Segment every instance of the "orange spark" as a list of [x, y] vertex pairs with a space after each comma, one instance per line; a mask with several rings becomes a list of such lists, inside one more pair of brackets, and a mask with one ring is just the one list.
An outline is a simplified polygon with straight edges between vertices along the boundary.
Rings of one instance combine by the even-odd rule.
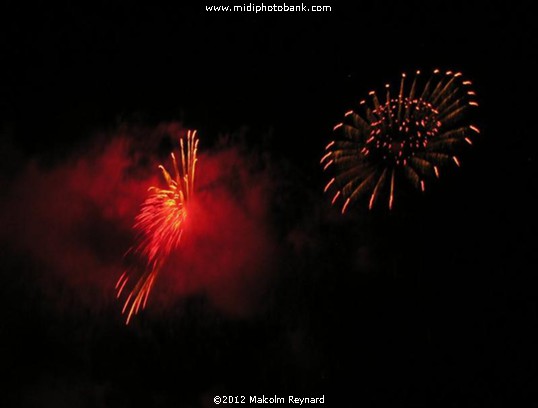
[[334, 176], [328, 183], [324, 189], [324, 192], [328, 192], [327, 191], [330, 187], [335, 181], [335, 180]]
[[479, 134], [480, 134], [480, 130], [476, 127], [472, 125], [469, 127], [469, 128], [475, 132]]
[[320, 161], [320, 164], [324, 162], [326, 159], [332, 155], [332, 152], [329, 152], [323, 156]]
[[342, 192], [338, 191], [337, 192], [334, 196], [331, 202], [331, 203], [333, 206], [336, 200], [337, 200], [341, 193]]
[[342, 209], [342, 214], [344, 214], [348, 205], [349, 205], [350, 200], [349, 196], [346, 200]]

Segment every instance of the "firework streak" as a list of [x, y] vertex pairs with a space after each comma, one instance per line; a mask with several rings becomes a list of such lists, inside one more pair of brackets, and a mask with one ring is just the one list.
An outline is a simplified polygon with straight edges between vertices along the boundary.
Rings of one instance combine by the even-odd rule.
[[[187, 216], [187, 204], [193, 195], [198, 142], [196, 131], [188, 131], [186, 139], [180, 138], [180, 164], [172, 152], [171, 156], [173, 167], [173, 174], [169, 173], [161, 164], [160, 166], [167, 188], [150, 187], [148, 196], [142, 205], [139, 213], [136, 217], [134, 226], [137, 242], [128, 252], [134, 252], [144, 260], [144, 268], [141, 275], [131, 288], [124, 303], [122, 314], [126, 314], [126, 325], [130, 322], [131, 318], [146, 306], [149, 294], [154, 284], [156, 277], [170, 253], [179, 246]], [[118, 299], [124, 293], [129, 282], [140, 268], [134, 267], [125, 271], [118, 280], [115, 287]]]
[[385, 85], [385, 101], [381, 103], [375, 91], [369, 92], [372, 102], [360, 101], [360, 114], [351, 109], [345, 115], [345, 120], [334, 127], [336, 138], [325, 147], [326, 151], [320, 162], [324, 170], [332, 172], [332, 177], [323, 191], [333, 190], [332, 203], [342, 202], [341, 212], [345, 212], [351, 202], [369, 195], [369, 210], [373, 207], [380, 196], [385, 196], [390, 210], [394, 204], [395, 186], [400, 179], [407, 180], [415, 188], [424, 192], [427, 178], [439, 178], [441, 167], [451, 164], [459, 166], [460, 162], [455, 152], [462, 144], [472, 145], [472, 137], [480, 132], [476, 126], [462, 123], [469, 110], [478, 104], [475, 100], [475, 93], [471, 88], [471, 82], [462, 79], [462, 73], [449, 71], [442, 73], [436, 69], [423, 86], [420, 71], [416, 73], [406, 94], [406, 73], [402, 74], [398, 93], [393, 97], [390, 85]]

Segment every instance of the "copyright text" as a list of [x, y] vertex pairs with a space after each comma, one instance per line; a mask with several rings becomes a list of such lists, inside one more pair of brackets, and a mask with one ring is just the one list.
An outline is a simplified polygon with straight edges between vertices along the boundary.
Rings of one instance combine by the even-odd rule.
[[292, 404], [296, 405], [319, 404], [325, 404], [325, 399], [324, 395], [316, 397], [295, 396], [291, 395], [287, 396], [279, 396], [275, 395], [271, 396], [267, 396], [263, 395], [259, 396], [255, 395], [251, 396], [237, 395], [230, 395], [226, 396], [215, 396], [213, 400], [215, 404], [247, 404], [245, 403], [254, 404]]

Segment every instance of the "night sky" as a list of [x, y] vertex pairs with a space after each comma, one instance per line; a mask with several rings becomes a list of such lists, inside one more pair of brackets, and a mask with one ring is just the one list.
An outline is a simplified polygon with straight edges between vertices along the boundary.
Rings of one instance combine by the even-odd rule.
[[[490, 2], [486, 5], [408, 1], [397, 5], [384, 1], [337, 7], [326, 13], [210, 13], [201, 5], [135, 5], [130, 2], [63, 5], [9, 1], [0, 5], [0, 241], [1, 245], [0, 330], [3, 375], [0, 407], [214, 407], [215, 395], [325, 397], [324, 406], [465, 407], [528, 406], [538, 405], [538, 279], [536, 275], [536, 96], [537, 48], [536, 17], [524, 2]], [[480, 106], [473, 116], [482, 133], [462, 158], [462, 167], [448, 173], [424, 193], [406, 190], [391, 212], [381, 207], [368, 212], [366, 202], [356, 202], [343, 217], [322, 192], [327, 181], [318, 163], [335, 124], [371, 90], [397, 80], [402, 72], [438, 68], [462, 71], [473, 83]], [[159, 182], [156, 164], [165, 162], [186, 129], [197, 129], [200, 136], [200, 207], [191, 221], [197, 225], [182, 251], [172, 257], [146, 308], [126, 327], [113, 286], [125, 267], [124, 254], [133, 242], [132, 223], [149, 185]]]

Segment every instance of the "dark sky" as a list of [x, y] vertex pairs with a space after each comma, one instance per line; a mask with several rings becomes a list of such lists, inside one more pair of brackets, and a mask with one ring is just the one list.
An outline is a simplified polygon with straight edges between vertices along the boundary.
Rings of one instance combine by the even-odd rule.
[[[39, 251], [16, 243], [8, 233], [2, 233], [2, 321], [0, 331], [5, 381], [0, 406], [109, 407], [212, 407], [215, 395], [325, 396], [325, 406], [503, 406], [522, 397], [537, 405], [537, 289], [535, 244], [536, 222], [536, 17], [524, 2], [489, 2], [486, 6], [464, 2], [372, 2], [350, 6], [332, 6], [332, 12], [313, 14], [224, 14], [204, 12], [204, 5], [134, 5], [129, 2], [96, 2], [66, 6], [40, 2], [34, 5], [5, 1], [0, 9], [0, 130], [2, 138], [2, 230], [24, 237], [29, 229]], [[51, 237], [48, 246], [38, 241], [64, 230], [80, 238], [80, 222], [65, 221], [58, 227], [54, 217], [62, 213], [53, 199], [62, 200], [69, 215], [80, 202], [62, 194], [59, 181], [72, 161], [90, 159], [80, 152], [100, 143], [108, 146], [122, 125], [160, 145], [158, 155], [169, 146], [152, 130], [172, 121], [200, 131], [202, 149], [211, 152], [221, 134], [241, 134], [242, 151], [249, 157], [264, 157], [263, 178], [246, 178], [245, 186], [272, 185], [267, 213], [260, 227], [276, 248], [265, 285], [245, 284], [246, 290], [256, 286], [265, 305], [252, 313], [230, 315], [204, 294], [180, 297], [171, 307], [141, 317], [126, 329], [113, 302], [106, 300], [98, 307], [88, 306], [57, 264], [43, 265], [36, 253], [48, 260], [51, 251], [70, 252]], [[466, 157], [463, 166], [425, 195], [412, 195], [392, 213], [356, 208], [344, 218], [329, 206], [321, 192], [324, 181], [318, 162], [333, 126], [347, 110], [373, 88], [397, 79], [403, 70], [459, 69], [472, 79], [481, 105], [476, 117], [483, 136]], [[114, 258], [129, 237], [119, 228], [109, 229], [98, 205], [93, 220], [100, 220], [80, 242], [90, 243], [91, 251]], [[39, 172], [25, 171], [35, 162]], [[12, 204], [22, 197], [28, 199], [19, 206]], [[88, 191], [93, 183], [80, 181]]]

